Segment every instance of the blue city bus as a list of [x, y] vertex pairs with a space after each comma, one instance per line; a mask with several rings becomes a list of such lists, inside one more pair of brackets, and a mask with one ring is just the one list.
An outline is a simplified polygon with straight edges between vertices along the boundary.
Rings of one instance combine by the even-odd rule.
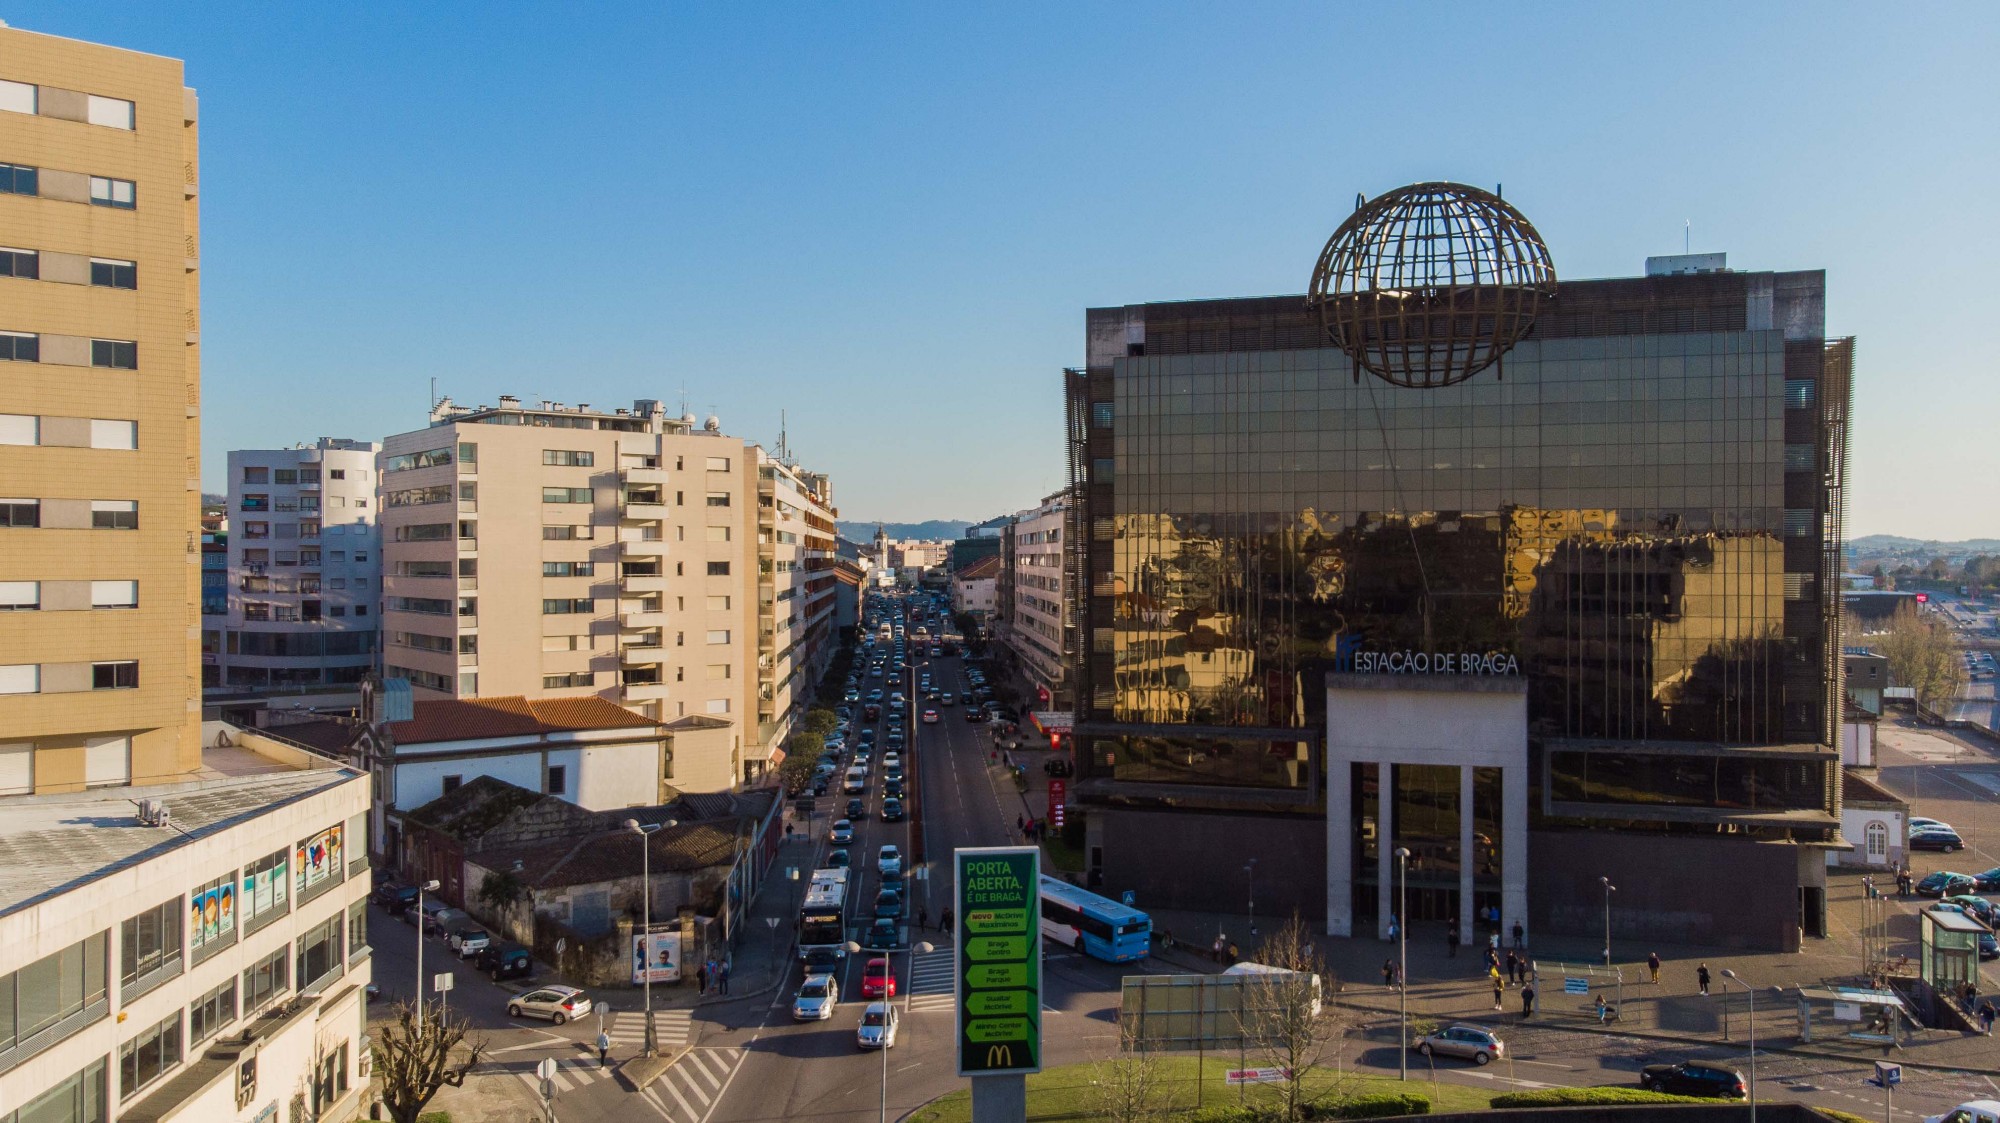
[[1127, 962], [1144, 958], [1150, 953], [1151, 919], [1144, 912], [1045, 875], [1041, 879], [1041, 934], [1048, 939], [1106, 961]]

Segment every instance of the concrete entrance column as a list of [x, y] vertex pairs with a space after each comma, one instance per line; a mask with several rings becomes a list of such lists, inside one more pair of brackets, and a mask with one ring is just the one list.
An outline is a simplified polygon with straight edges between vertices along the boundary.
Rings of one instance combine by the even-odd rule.
[[1377, 839], [1378, 867], [1378, 938], [1387, 940], [1392, 919], [1403, 920], [1392, 915], [1396, 910], [1396, 888], [1397, 866], [1394, 856], [1396, 832], [1395, 825], [1394, 771], [1389, 763], [1378, 761]]
[[1460, 788], [1460, 881], [1457, 913], [1461, 945], [1470, 945], [1474, 937], [1474, 882], [1476, 861], [1473, 805], [1475, 770], [1473, 766], [1461, 766], [1459, 770]]

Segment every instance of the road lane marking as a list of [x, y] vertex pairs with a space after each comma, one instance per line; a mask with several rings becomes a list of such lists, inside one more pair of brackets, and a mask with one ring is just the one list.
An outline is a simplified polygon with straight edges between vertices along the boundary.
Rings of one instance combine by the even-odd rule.
[[697, 1123], [708, 1123], [709, 1118], [720, 1104], [727, 1090], [743, 1067], [748, 1055], [746, 1051], [739, 1056], [735, 1065], [730, 1071], [728, 1077], [714, 1099], [710, 1103], [707, 1111]]

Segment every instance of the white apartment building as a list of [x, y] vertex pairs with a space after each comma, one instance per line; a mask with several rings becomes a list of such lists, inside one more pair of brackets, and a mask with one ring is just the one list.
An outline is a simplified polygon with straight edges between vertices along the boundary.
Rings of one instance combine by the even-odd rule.
[[1069, 704], [1067, 668], [1074, 640], [1065, 608], [1064, 529], [1069, 503], [1067, 490], [1047, 496], [1038, 506], [1018, 512], [1005, 539], [1001, 585], [997, 598], [1002, 617], [996, 637], [1013, 651], [1027, 685], [1039, 700], [1036, 704], [1061, 710]]
[[[371, 782], [365, 774], [232, 728], [233, 747], [214, 747], [214, 725], [199, 770], [174, 783], [0, 799], [0, 1105], [9, 1123], [118, 1123], [258, 1123], [303, 1117], [334, 1123], [357, 1118], [368, 1082], [365, 988], [370, 980], [365, 832]], [[167, 821], [137, 813], [151, 803], [165, 805]]]
[[657, 400], [609, 411], [502, 396], [497, 407], [464, 408], [442, 400], [425, 429], [388, 437], [380, 454], [384, 587], [382, 626], [384, 674], [410, 680], [420, 699], [518, 695], [529, 699], [598, 696], [668, 726], [691, 716], [727, 722], [734, 727], [730, 774], [745, 782], [758, 779], [827, 661], [831, 635], [833, 526], [826, 479], [779, 463], [756, 446], [723, 435], [717, 419], [671, 418]]
[[967, 613], [985, 621], [994, 613], [997, 603], [997, 587], [1003, 560], [997, 555], [978, 559], [952, 575], [950, 580], [951, 602], [954, 613]]
[[357, 683], [377, 665], [381, 554], [376, 522], [376, 443], [321, 437], [317, 442], [288, 449], [232, 451], [228, 457], [228, 512], [236, 525], [228, 540], [228, 610], [217, 654], [222, 688], [238, 691]]

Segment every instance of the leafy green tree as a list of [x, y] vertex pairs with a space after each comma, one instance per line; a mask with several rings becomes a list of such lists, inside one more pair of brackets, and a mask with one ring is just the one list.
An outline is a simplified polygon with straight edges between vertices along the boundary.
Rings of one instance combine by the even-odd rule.
[[1919, 706], [1932, 710], [1956, 697], [1967, 680], [1967, 674], [1957, 640], [1946, 623], [1935, 615], [1907, 605], [1896, 613], [1886, 634], [1875, 640], [1875, 647], [1889, 662], [1892, 682], [1912, 688]]
[[787, 737], [782, 746], [786, 755], [779, 767], [779, 776], [787, 792], [796, 794], [804, 790], [810, 784], [817, 765], [820, 739], [805, 731], [798, 731]]
[[502, 870], [486, 876], [475, 893], [475, 898], [498, 913], [503, 914], [530, 895], [527, 888], [511, 871]]

